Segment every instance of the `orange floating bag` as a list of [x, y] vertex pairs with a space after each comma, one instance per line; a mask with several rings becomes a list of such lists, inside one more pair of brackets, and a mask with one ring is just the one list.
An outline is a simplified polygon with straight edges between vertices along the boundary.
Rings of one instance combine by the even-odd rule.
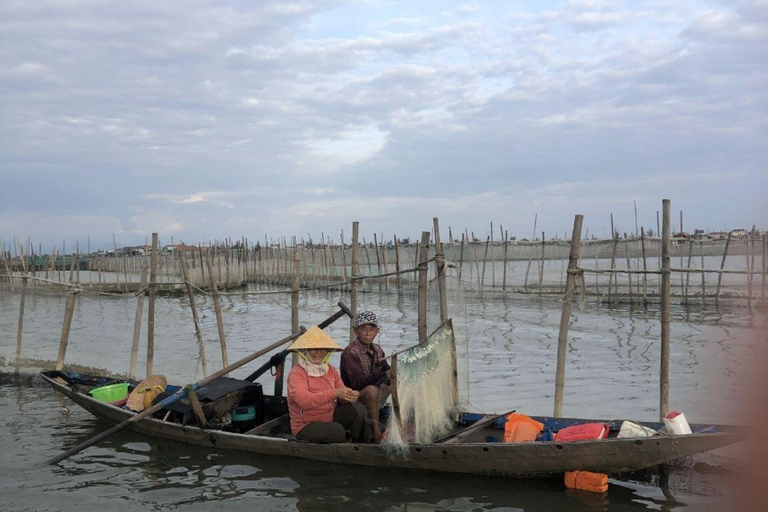
[[586, 471], [571, 471], [565, 473], [565, 486], [568, 488], [600, 493], [608, 491], [608, 477], [606, 474], [590, 472]]
[[544, 424], [533, 419], [525, 415], [516, 413], [511, 413], [506, 416], [506, 421], [503, 441], [507, 443], [524, 442], [534, 442], [544, 428]]

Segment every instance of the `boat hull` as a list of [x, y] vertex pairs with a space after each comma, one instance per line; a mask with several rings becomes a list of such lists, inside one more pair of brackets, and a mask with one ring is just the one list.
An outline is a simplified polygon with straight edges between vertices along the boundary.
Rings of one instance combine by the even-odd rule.
[[[236, 450], [270, 455], [287, 456], [339, 464], [400, 468], [455, 473], [517, 477], [539, 477], [556, 475], [572, 470], [584, 470], [611, 473], [639, 470], [729, 445], [746, 438], [746, 433], [739, 427], [718, 426], [717, 432], [686, 435], [628, 439], [605, 439], [597, 441], [516, 443], [487, 442], [479, 443], [410, 445], [406, 457], [392, 457], [379, 445], [347, 443], [337, 444], [315, 444], [264, 436], [248, 435], [176, 424], [153, 418], [149, 418], [132, 424], [130, 430], [147, 436], [214, 448]], [[113, 424], [125, 421], [136, 413], [96, 400], [79, 392], [43, 373], [42, 377], [54, 388], [95, 416]]]

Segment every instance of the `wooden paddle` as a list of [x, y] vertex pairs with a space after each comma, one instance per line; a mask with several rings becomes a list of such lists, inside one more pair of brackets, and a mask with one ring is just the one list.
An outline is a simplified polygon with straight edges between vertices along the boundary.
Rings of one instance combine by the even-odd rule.
[[[48, 460], [47, 464], [53, 465], [95, 444], [119, 431], [152, 415], [159, 410], [185, 397], [188, 390], [194, 391], [269, 352], [276, 349], [300, 336], [306, 330], [302, 329], [300, 331], [292, 334], [218, 371], [195, 383], [188, 384], [174, 394], [138, 414], [78, 445]], [[340, 302], [338, 306], [342, 309], [319, 325], [327, 326], [335, 320], [348, 313], [349, 309]]]

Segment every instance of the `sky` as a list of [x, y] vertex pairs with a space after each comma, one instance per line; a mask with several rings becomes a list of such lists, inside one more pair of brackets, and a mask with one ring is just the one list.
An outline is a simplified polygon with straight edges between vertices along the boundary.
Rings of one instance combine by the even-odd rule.
[[593, 0], [551, 1], [314, 0], [288, 1], [3, 0], [0, 4], [0, 241], [8, 245], [15, 237], [48, 247], [89, 240], [93, 247], [142, 243], [155, 231], [165, 243], [282, 236], [350, 238], [353, 221], [360, 221], [360, 235], [370, 240], [373, 233], [417, 239], [439, 217], [443, 239], [466, 229], [485, 239], [493, 222], [495, 240], [500, 226], [512, 236], [531, 238], [534, 224], [549, 237], [570, 235], [575, 214], [582, 214], [590, 234], [609, 237], [611, 213], [619, 231], [635, 232], [635, 204], [640, 227], [655, 229], [663, 198], [671, 199], [673, 228], [684, 212], [684, 229], [768, 228], [768, 0], [713, 1], [659, 0], [625, 2]]

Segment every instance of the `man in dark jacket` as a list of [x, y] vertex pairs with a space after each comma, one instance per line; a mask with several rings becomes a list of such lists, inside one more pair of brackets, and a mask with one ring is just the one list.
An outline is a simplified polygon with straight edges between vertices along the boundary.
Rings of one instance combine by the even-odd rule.
[[359, 401], [365, 405], [372, 419], [372, 430], [374, 442], [380, 441], [382, 437], [379, 421], [379, 409], [386, 401], [390, 393], [389, 382], [389, 365], [385, 359], [384, 351], [374, 340], [379, 332], [379, 325], [376, 315], [370, 311], [361, 311], [356, 315], [353, 326], [355, 334], [355, 340], [344, 349], [341, 355], [340, 372], [343, 382], [350, 388], [359, 391]]

